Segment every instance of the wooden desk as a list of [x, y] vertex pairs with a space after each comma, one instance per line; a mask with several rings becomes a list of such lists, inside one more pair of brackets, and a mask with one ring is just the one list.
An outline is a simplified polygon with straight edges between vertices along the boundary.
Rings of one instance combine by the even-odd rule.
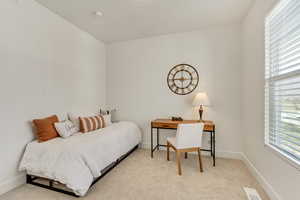
[[[155, 150], [159, 150], [159, 147], [164, 146], [164, 147], [167, 145], [163, 145], [159, 144], [159, 130], [162, 129], [169, 129], [176, 130], [178, 125], [178, 124], [191, 123], [197, 123], [201, 122], [204, 123], [204, 133], [209, 133], [210, 135], [210, 149], [200, 149], [203, 151], [208, 151], [210, 152], [212, 157], [213, 157], [213, 166], [215, 166], [215, 124], [211, 121], [190, 120], [177, 121], [173, 121], [169, 119], [157, 119], [151, 122], [151, 156], [153, 159], [153, 153]], [[153, 129], [156, 129], [157, 137], [157, 144], [154, 148], [153, 145]]]

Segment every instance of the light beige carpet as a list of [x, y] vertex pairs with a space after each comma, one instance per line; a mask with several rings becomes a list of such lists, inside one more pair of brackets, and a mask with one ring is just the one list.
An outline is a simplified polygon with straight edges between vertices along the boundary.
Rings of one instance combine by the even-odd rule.
[[[171, 161], [166, 162], [166, 151], [155, 152], [153, 160], [150, 157], [150, 151], [139, 149], [131, 155], [96, 184], [91, 189], [86, 196], [80, 199], [87, 200], [247, 200], [246, 196], [243, 190], [243, 186], [252, 187], [257, 189], [263, 200], [269, 200], [265, 193], [261, 187], [250, 173], [242, 161], [227, 159], [217, 159], [217, 166], [213, 167], [210, 157], [203, 157], [204, 172], [200, 173], [196, 155], [189, 155], [188, 159], [182, 159], [182, 176], [177, 176], [177, 171], [174, 154], [171, 154]], [[1, 200], [61, 200], [78, 199], [73, 197], [29, 185], [24, 185], [0, 197]]]

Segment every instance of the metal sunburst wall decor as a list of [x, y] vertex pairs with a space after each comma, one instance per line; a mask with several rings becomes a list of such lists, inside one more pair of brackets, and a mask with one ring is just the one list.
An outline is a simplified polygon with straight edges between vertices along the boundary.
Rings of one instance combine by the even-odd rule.
[[167, 81], [169, 89], [176, 94], [181, 95], [185, 95], [189, 94], [194, 91], [197, 87], [199, 82], [199, 75], [196, 69], [192, 66], [188, 64], [181, 64], [174, 66], [169, 72], [167, 77]]

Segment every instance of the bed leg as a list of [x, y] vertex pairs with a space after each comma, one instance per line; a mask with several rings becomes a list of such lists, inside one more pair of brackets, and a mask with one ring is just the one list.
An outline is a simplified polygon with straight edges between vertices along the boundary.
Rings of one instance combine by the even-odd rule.
[[30, 175], [26, 175], [26, 183], [32, 183], [32, 177]]
[[53, 181], [51, 179], [49, 182], [49, 186], [52, 187], [53, 187]]

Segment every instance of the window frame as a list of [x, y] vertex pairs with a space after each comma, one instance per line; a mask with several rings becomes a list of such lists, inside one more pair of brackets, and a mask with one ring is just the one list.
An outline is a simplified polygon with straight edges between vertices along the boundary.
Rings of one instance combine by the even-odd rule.
[[[264, 122], [264, 146], [280, 158], [286, 162], [300, 171], [300, 158], [299, 160], [294, 157], [289, 153], [283, 150], [275, 145], [270, 143], [269, 140], [269, 124], [268, 124], [270, 119], [269, 118], [267, 123], [265, 115], [264, 117], [265, 121]], [[269, 33], [268, 24], [268, 18], [279, 10], [289, 2], [289, 0], [282, 0], [277, 3], [271, 10], [267, 15], [265, 18], [264, 25], [265, 30], [264, 35], [265, 42], [264, 46], [265, 58], [265, 63], [264, 70], [266, 76], [267, 70], [266, 69], [270, 66], [268, 57], [267, 53], [269, 49], [268, 46], [270, 45], [268, 40], [267, 39]], [[264, 113], [266, 116], [266, 109], [267, 103], [266, 99], [267, 91], [267, 83], [271, 81], [272, 78], [274, 79], [274, 77], [272, 77], [267, 78], [264, 76]], [[289, 76], [294, 77], [300, 74], [300, 70], [296, 70], [294, 71], [286, 74], [280, 75], [276, 75], [279, 80]], [[271, 112], [270, 110], [269, 108], [269, 112]]]

